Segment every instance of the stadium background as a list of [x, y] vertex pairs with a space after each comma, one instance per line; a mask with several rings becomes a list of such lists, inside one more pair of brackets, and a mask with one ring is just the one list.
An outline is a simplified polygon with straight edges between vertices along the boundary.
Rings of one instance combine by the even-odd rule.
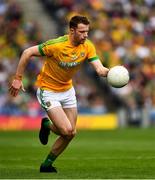
[[[91, 29], [88, 37], [94, 42], [99, 56], [104, 65], [109, 68], [118, 64], [122, 64], [126, 66], [130, 73], [130, 81], [128, 85], [120, 89], [111, 88], [104, 78], [99, 78], [91, 67], [86, 62], [79, 73], [74, 77], [74, 84], [77, 92], [79, 116], [78, 121], [78, 129], [94, 129], [93, 133], [90, 131], [82, 131], [72, 145], [73, 152], [70, 150], [66, 152], [64, 159], [58, 161], [58, 164], [62, 165], [67, 162], [65, 160], [73, 154], [79, 155], [74, 159], [69, 161], [75, 165], [66, 164], [63, 170], [66, 174], [55, 177], [60, 178], [102, 178], [154, 178], [154, 135], [155, 113], [155, 0], [66, 0], [33, 0], [29, 4], [27, 0], [0, 0], [0, 108], [0, 178], [36, 178], [45, 177], [30, 171], [28, 169], [36, 169], [43, 157], [40, 148], [40, 144], [35, 142], [41, 118], [44, 114], [37, 101], [36, 96], [36, 88], [34, 84], [36, 77], [42, 65], [42, 59], [33, 57], [26, 69], [23, 81], [27, 93], [21, 92], [18, 97], [12, 98], [8, 93], [8, 88], [15, 71], [20, 56], [23, 50], [27, 47], [38, 44], [50, 38], [54, 38], [68, 32], [67, 23], [71, 16], [75, 14], [82, 14], [88, 16], [91, 22]], [[76, 159], [82, 158], [80, 153], [83, 153], [83, 158], [86, 162], [90, 160], [90, 163], [77, 165]], [[93, 149], [92, 159], [87, 159], [88, 149]], [[67, 174], [68, 168], [73, 168], [73, 174]], [[93, 170], [87, 165], [93, 163]], [[28, 151], [33, 157], [27, 157]], [[95, 146], [91, 145], [91, 141], [95, 142]], [[7, 153], [8, 149], [12, 149], [12, 152]], [[102, 131], [94, 131], [99, 128]], [[105, 173], [100, 175], [103, 169]], [[79, 151], [74, 153], [75, 148]], [[49, 151], [46, 148], [45, 154]], [[17, 165], [21, 158], [20, 165]], [[31, 146], [31, 150], [26, 147]], [[34, 163], [32, 168], [30, 163]], [[36, 155], [34, 152], [38, 153], [35, 160]], [[22, 173], [17, 172], [20, 169]], [[24, 170], [25, 166], [28, 170]], [[16, 148], [20, 150], [15, 151]]]
[[[19, 123], [15, 123], [15, 119], [22, 124], [23, 116], [31, 120], [44, 114], [39, 105], [35, 96], [36, 88], [34, 82], [41, 66], [42, 62], [39, 58], [34, 58], [29, 64], [26, 70], [24, 78], [24, 83], [27, 93], [22, 93], [16, 98], [10, 97], [8, 93], [8, 85], [15, 72], [15, 69], [22, 51], [27, 47], [41, 43], [49, 38], [53, 38], [68, 32], [67, 23], [70, 17], [74, 14], [82, 14], [87, 16], [91, 21], [91, 29], [89, 37], [94, 43], [97, 49], [97, 53], [103, 63], [107, 67], [111, 67], [118, 64], [122, 64], [126, 66], [130, 73], [130, 82], [126, 87], [119, 89], [115, 89], [108, 86], [106, 79], [100, 78], [96, 75], [93, 69], [86, 63], [83, 68], [74, 79], [78, 100], [78, 109], [80, 114], [91, 114], [100, 115], [108, 122], [113, 123], [107, 127], [113, 128], [119, 126], [125, 126], [129, 125], [140, 126], [149, 126], [154, 124], [155, 118], [155, 82], [155, 19], [154, 6], [155, 2], [153, 0], [135, 1], [121, 0], [107, 1], [97, 0], [77, 1], [65, 0], [51, 1], [47, 0], [41, 1], [34, 1], [29, 5], [25, 0], [13, 1], [6, 1], [0, 0], [0, 45], [1, 49], [0, 54], [0, 109], [1, 129], [14, 128], [19, 128]], [[43, 9], [40, 14], [37, 4], [39, 4]], [[45, 13], [45, 18], [41, 19]], [[107, 119], [107, 115], [112, 118]]]

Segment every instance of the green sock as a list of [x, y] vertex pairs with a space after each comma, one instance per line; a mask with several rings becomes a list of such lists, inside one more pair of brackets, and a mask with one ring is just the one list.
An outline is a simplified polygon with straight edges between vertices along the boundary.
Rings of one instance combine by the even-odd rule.
[[48, 154], [47, 158], [45, 160], [42, 164], [44, 166], [48, 166], [52, 165], [55, 160], [57, 157], [57, 156], [52, 153]]
[[48, 120], [44, 122], [44, 126], [47, 128], [49, 128], [49, 127], [52, 123], [50, 119], [48, 119]]

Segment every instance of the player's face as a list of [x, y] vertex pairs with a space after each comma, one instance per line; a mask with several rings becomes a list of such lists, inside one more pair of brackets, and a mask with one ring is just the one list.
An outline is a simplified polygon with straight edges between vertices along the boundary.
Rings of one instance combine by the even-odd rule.
[[88, 36], [89, 29], [89, 25], [86, 25], [81, 23], [79, 24], [78, 24], [77, 28], [73, 29], [73, 35], [74, 43], [78, 45], [81, 44], [83, 44], [87, 38]]

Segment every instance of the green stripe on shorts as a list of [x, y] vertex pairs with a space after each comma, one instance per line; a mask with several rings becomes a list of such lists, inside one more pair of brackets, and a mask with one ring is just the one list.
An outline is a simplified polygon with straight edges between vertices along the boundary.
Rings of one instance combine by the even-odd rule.
[[40, 89], [40, 95], [41, 105], [47, 112], [47, 108], [45, 103], [43, 99], [43, 94], [44, 90]]

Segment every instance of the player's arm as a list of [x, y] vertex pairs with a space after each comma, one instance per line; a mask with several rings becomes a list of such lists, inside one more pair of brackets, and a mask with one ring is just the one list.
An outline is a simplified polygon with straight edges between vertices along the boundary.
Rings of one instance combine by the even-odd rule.
[[29, 48], [28, 48], [25, 50], [23, 52], [21, 56], [17, 67], [15, 76], [13, 80], [10, 88], [9, 89], [10, 94], [15, 97], [18, 93], [20, 89], [24, 90], [24, 88], [22, 82], [22, 77], [24, 73], [24, 71], [26, 67], [26, 66], [30, 60], [32, 56], [41, 56], [41, 54], [40, 54], [38, 46], [33, 46]]
[[109, 69], [103, 66], [100, 60], [99, 59], [97, 60], [91, 61], [90, 63], [93, 67], [99, 76], [106, 77], [108, 73]]
[[89, 40], [88, 42], [87, 40], [88, 46], [88, 54], [87, 59], [88, 61], [93, 67], [99, 76], [106, 77], [108, 73], [109, 69], [103, 66], [103, 65], [99, 59], [96, 53], [96, 50], [94, 44]]

